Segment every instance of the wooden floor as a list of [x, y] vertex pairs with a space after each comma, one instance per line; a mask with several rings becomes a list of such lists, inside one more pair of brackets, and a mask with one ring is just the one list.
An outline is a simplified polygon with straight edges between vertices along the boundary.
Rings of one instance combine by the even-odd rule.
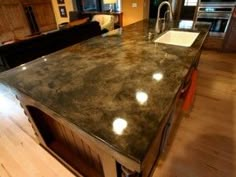
[[[236, 54], [227, 54], [211, 51], [203, 51], [199, 67], [199, 75], [197, 91], [193, 108], [191, 112], [180, 117], [178, 123], [176, 131], [172, 134], [172, 141], [169, 143], [165, 152], [162, 156], [152, 177], [236, 177]], [[19, 104], [10, 91], [0, 85], [0, 177], [53, 177], [57, 176], [64, 177], [71, 177], [74, 175], [37, 144], [36, 139], [30, 125]]]

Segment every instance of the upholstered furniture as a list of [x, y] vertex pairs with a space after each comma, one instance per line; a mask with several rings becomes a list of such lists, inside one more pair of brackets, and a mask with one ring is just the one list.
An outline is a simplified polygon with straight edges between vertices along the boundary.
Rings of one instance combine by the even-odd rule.
[[83, 24], [89, 21], [89, 20], [88, 16], [87, 18], [77, 19], [72, 21], [67, 24], [71, 27]]
[[4, 68], [7, 69], [12, 68], [40, 57], [56, 51], [66, 47], [87, 39], [97, 35], [101, 34], [101, 29], [98, 22], [88, 22], [80, 25], [76, 25], [65, 29], [59, 30], [52, 32], [43, 34], [23, 40], [20, 40], [13, 43], [0, 46], [0, 58], [1, 62], [0, 65], [4, 65]]
[[90, 20], [94, 17], [93, 16], [98, 14], [113, 15], [114, 17], [114, 28], [118, 28], [123, 27], [123, 12], [113, 12], [101, 11], [103, 12], [97, 11], [90, 11], [92, 12], [88, 11], [84, 12], [76, 11], [70, 11], [69, 14], [69, 18], [70, 22], [71, 22], [78, 19], [89, 18]]
[[114, 29], [114, 22], [115, 20], [113, 15], [99, 14], [97, 14], [93, 16], [92, 21], [96, 21], [100, 23], [99, 24], [101, 28], [101, 30], [105, 30], [110, 31]]

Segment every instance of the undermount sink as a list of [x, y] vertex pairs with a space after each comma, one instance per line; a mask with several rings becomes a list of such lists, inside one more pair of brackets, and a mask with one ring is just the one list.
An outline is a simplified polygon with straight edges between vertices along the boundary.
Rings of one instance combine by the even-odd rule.
[[199, 34], [199, 32], [180, 31], [173, 30], [169, 30], [155, 40], [154, 42], [166, 44], [181, 46], [186, 47], [190, 47], [194, 42], [198, 36]]

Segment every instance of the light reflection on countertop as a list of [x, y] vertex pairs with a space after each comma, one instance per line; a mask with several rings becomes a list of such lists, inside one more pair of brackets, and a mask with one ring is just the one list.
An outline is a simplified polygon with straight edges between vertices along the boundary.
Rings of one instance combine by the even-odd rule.
[[152, 77], [152, 78], [158, 82], [162, 80], [163, 78], [163, 74], [159, 72], [157, 72], [153, 74]]
[[148, 100], [148, 94], [146, 92], [142, 91], [137, 91], [136, 94], [136, 99], [139, 104], [142, 105], [146, 104]]
[[20, 65], [21, 69], [22, 71], [23, 69], [23, 71], [27, 69], [26, 64], [22, 64]]
[[124, 130], [126, 129], [128, 123], [127, 122], [124, 118], [121, 118], [119, 117], [114, 120], [112, 126], [113, 124], [113, 131], [118, 135], [122, 135]]

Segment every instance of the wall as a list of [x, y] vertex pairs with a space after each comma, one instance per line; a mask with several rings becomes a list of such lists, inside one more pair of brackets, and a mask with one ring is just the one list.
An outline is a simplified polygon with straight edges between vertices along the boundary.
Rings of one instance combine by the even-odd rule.
[[[148, 6], [149, 0], [122, 0], [122, 4], [123, 18], [123, 25], [125, 26], [134, 23], [143, 19], [147, 18], [147, 16], [148, 12], [147, 12], [149, 7]], [[134, 7], [136, 3], [136, 5], [138, 6]]]
[[[148, 18], [149, 0], [121, 0], [122, 5], [123, 19], [123, 25], [125, 26], [136, 22], [143, 19]], [[75, 1], [71, 0], [65, 0], [65, 4], [66, 8], [68, 17], [66, 18], [64, 18], [60, 17], [60, 15], [58, 7], [57, 0], [51, 0], [52, 2], [54, 12], [57, 24], [59, 24], [65, 22], [69, 22], [69, 11], [73, 11], [74, 10], [73, 3]], [[137, 7], [132, 7], [133, 2], [137, 4]], [[63, 6], [64, 4], [63, 4], [59, 6]]]
[[[57, 24], [59, 24], [65, 22], [69, 22], [69, 11], [73, 11], [74, 10], [73, 5], [73, 4], [72, 0], [64, 0], [65, 4], [59, 4], [58, 5], [57, 0], [51, 0], [52, 2], [52, 4], [56, 20]], [[61, 6], [65, 6], [66, 8], [67, 13], [67, 17], [61, 17], [60, 14], [59, 9], [58, 7]]]

